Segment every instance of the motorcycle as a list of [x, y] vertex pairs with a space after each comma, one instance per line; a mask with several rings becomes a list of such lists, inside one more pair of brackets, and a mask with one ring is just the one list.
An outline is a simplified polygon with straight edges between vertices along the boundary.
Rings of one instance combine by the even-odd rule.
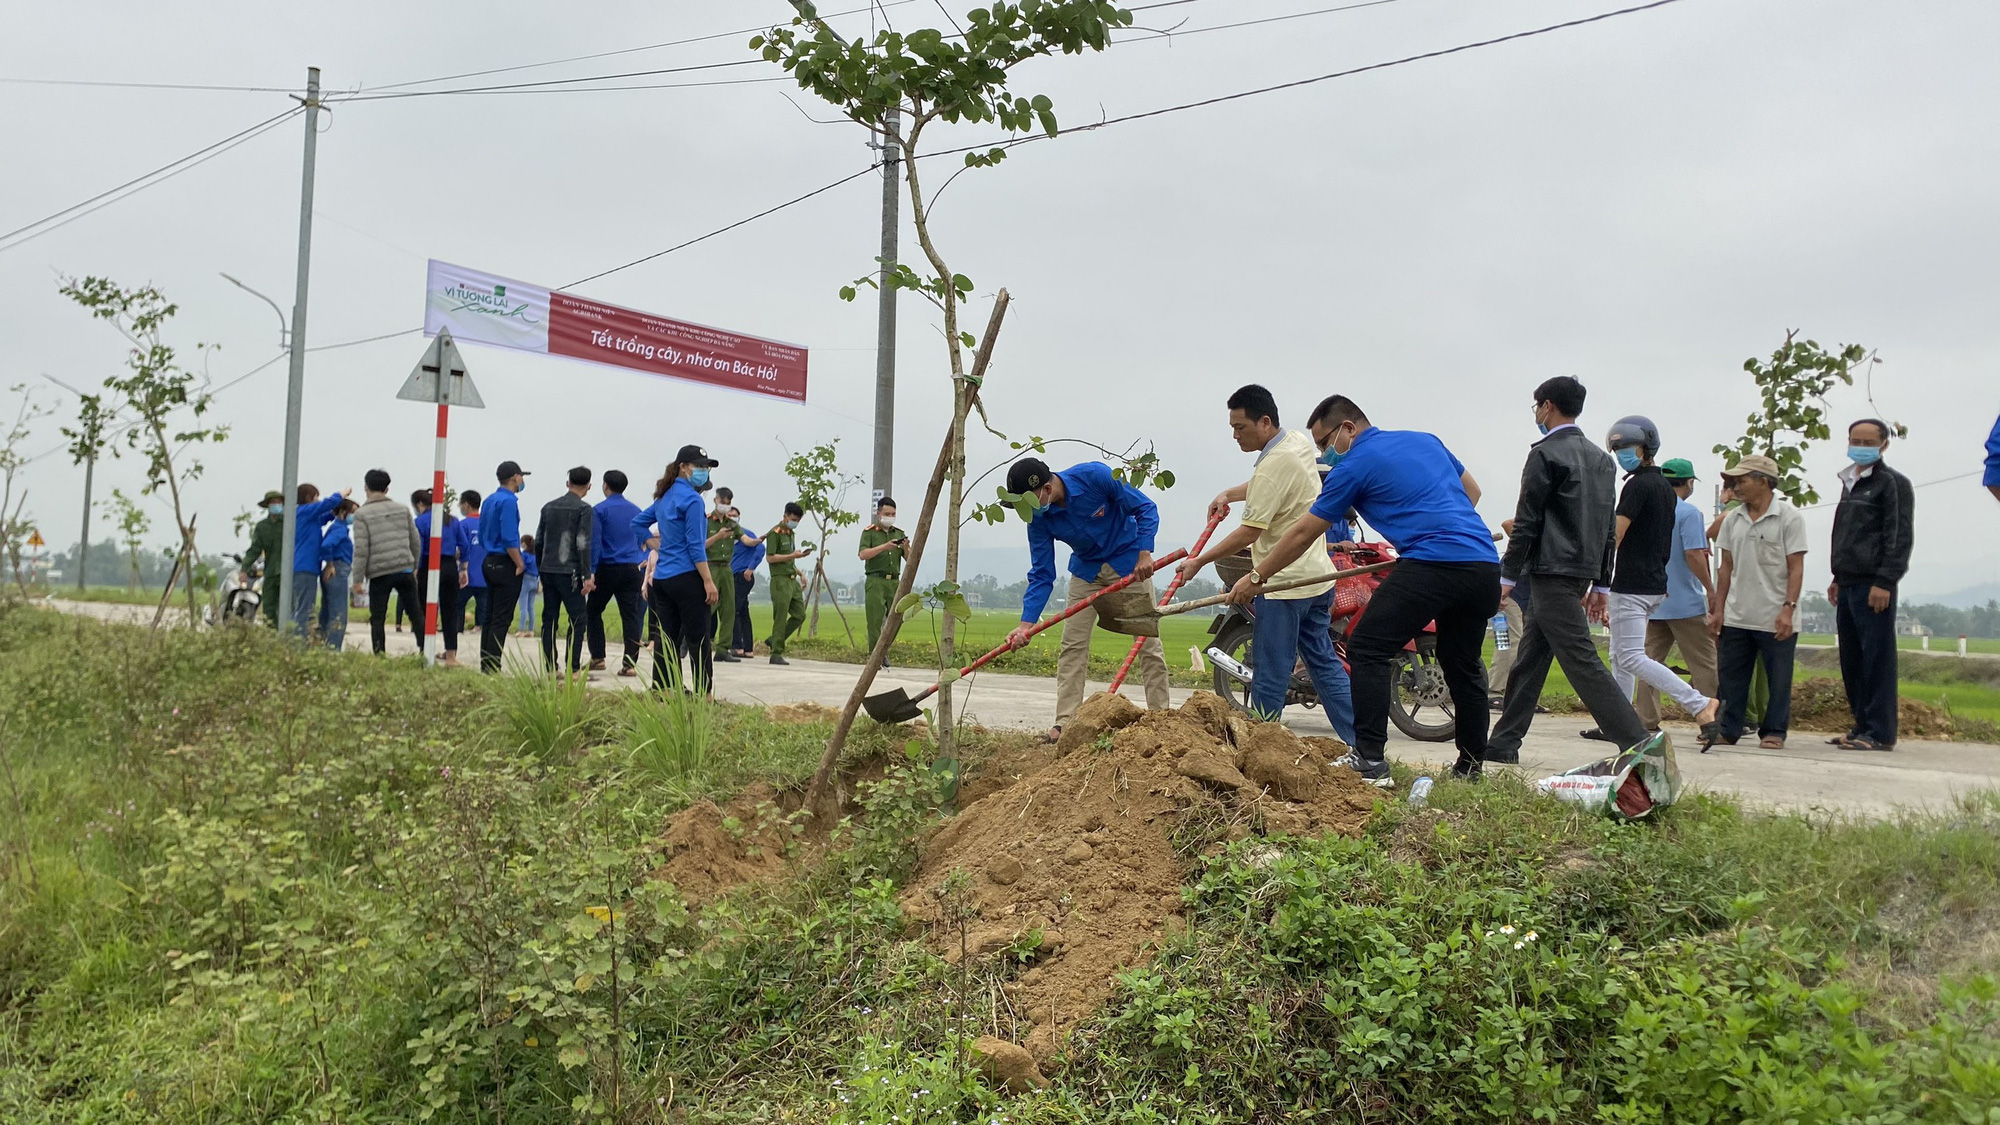
[[261, 561], [256, 572], [249, 575], [246, 582], [242, 557], [239, 553], [225, 556], [235, 563], [224, 575], [217, 600], [221, 607], [219, 615], [214, 603], [205, 610], [206, 623], [212, 626], [222, 623], [255, 624], [261, 605], [261, 591], [259, 583], [262, 567]]
[[[1453, 705], [1436, 653], [1435, 623], [1427, 623], [1422, 633], [1404, 646], [1392, 665], [1392, 691], [1389, 718], [1403, 734], [1418, 741], [1450, 741], [1456, 732]], [[1249, 607], [1232, 605], [1212, 620], [1209, 631], [1214, 640], [1204, 654], [1213, 669], [1214, 689], [1236, 709], [1250, 713], [1249, 687], [1254, 666], [1251, 650], [1255, 621]], [[1344, 668], [1352, 673], [1347, 651], [1349, 639], [1386, 572], [1341, 580], [1336, 586], [1331, 626], [1332, 638]], [[1335, 553], [1336, 566], [1344, 569], [1392, 561], [1396, 555], [1386, 544], [1362, 543], [1352, 553]], [[1301, 665], [1296, 665], [1285, 698], [1286, 705], [1318, 706], [1317, 693]], [[1217, 561], [1217, 571], [1226, 588], [1246, 574], [1250, 563], [1246, 555]]]

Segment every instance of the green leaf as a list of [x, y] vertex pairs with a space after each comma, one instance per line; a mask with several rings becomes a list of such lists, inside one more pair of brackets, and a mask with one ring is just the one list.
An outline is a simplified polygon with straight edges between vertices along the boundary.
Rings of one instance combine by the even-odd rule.
[[963, 594], [953, 593], [943, 597], [943, 605], [946, 611], [953, 617], [962, 622], [968, 621], [972, 615], [971, 607]]
[[851, 302], [857, 298], [857, 289], [854, 285], [840, 286], [839, 295], [841, 300]]
[[581, 1047], [571, 1046], [562, 1048], [558, 1054], [558, 1060], [563, 1069], [574, 1069], [583, 1065], [588, 1062], [588, 1052]]
[[1014, 508], [1016, 512], [1024, 522], [1032, 522], [1035, 512], [1035, 503], [1029, 498], [1024, 496], [1015, 501]]
[[894, 608], [898, 614], [907, 614], [922, 604], [922, 594], [913, 591], [897, 601]]
[[1160, 488], [1165, 489], [1170, 488], [1174, 485], [1175, 478], [1174, 474], [1169, 470], [1162, 469], [1158, 473], [1155, 478]]

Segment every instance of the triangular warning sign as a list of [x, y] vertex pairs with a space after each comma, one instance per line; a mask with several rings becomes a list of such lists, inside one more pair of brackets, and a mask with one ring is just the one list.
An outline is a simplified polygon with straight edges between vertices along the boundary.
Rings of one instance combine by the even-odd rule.
[[484, 404], [448, 331], [441, 331], [429, 344], [426, 351], [397, 395], [398, 399], [482, 409]]

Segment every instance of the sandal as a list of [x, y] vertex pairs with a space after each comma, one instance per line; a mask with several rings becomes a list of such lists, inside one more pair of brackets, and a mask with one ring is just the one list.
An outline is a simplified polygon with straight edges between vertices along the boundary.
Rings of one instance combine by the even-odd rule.
[[1892, 745], [1881, 744], [1865, 736], [1859, 735], [1854, 735], [1839, 743], [1843, 748], [1861, 751], [1887, 751], [1893, 749]]
[[1785, 738], [1776, 736], [1768, 736], [1760, 739], [1759, 748], [1769, 750], [1782, 750], [1785, 746]]
[[1049, 731], [1042, 736], [1040, 741], [1045, 744], [1053, 744], [1058, 742], [1061, 736], [1063, 728], [1059, 725], [1052, 727]]
[[1719, 720], [1709, 722], [1701, 725], [1697, 740], [1701, 753], [1708, 753], [1716, 743], [1734, 744], [1734, 739], [1723, 739], [1720, 732], [1720, 725]]
[[1826, 744], [1841, 748], [1852, 748], [1851, 743], [1858, 736], [1858, 732], [1849, 732], [1848, 734], [1835, 736], [1826, 740]]
[[1590, 728], [1578, 732], [1579, 736], [1583, 739], [1610, 742], [1615, 740], [1606, 735], [1598, 728]]

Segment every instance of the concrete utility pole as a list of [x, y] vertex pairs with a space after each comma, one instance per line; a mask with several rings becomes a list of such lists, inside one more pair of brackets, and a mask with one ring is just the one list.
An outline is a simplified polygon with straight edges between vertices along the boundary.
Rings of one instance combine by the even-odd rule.
[[305, 128], [295, 303], [290, 325], [290, 357], [283, 458], [282, 487], [284, 497], [278, 615], [281, 633], [290, 625], [293, 603], [293, 572], [297, 530], [297, 490], [307, 319], [307, 306], [318, 112], [320, 108], [320, 73], [317, 67], [308, 67], [306, 94], [303, 99]]
[[872, 486], [877, 497], [892, 493], [895, 390], [895, 365], [897, 294], [888, 283], [890, 265], [897, 260], [898, 246], [900, 182], [900, 148], [893, 136], [901, 124], [899, 111], [891, 110], [886, 121], [890, 137], [880, 144], [883, 165], [882, 223], [880, 256], [883, 260], [878, 298], [878, 346], [875, 405]]

